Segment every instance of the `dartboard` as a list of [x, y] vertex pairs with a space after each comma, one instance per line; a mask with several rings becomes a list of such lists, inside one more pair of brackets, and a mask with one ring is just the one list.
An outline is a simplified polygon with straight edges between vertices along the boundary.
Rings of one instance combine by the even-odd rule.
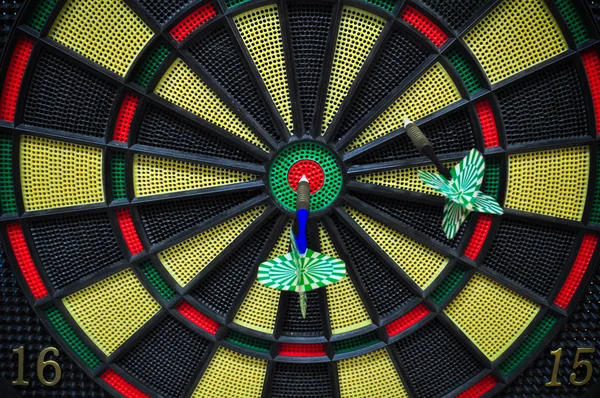
[[[0, 189], [3, 278], [14, 271], [18, 287], [3, 279], [3, 308], [16, 308], [7, 289], [25, 297], [17, 311], [3, 309], [3, 336], [49, 334], [50, 351], [25, 353], [27, 347], [1, 342], [2, 377], [26, 395], [52, 396], [213, 397], [392, 397], [569, 396], [582, 393], [599, 376], [597, 267], [600, 209], [597, 138], [600, 133], [600, 57], [591, 4], [576, 0], [64, 0], [3, 2], [17, 20], [1, 33], [5, 46], [0, 77]], [[308, 313], [302, 317], [297, 293], [272, 289], [257, 280], [258, 265], [288, 252], [299, 178], [305, 175], [311, 183], [308, 248], [344, 261], [348, 275], [340, 281], [306, 293]], [[436, 171], [434, 165], [415, 148], [404, 128], [404, 119], [413, 120], [430, 141], [442, 164], [452, 168], [474, 148], [485, 156], [485, 174], [481, 190], [499, 202], [505, 214], [471, 213], [452, 240], [442, 230], [445, 198], [422, 182], [417, 171]], [[21, 327], [21, 310], [39, 329]]]

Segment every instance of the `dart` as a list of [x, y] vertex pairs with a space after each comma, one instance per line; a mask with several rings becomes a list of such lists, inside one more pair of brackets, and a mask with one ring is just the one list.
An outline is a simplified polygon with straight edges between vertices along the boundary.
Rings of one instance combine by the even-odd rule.
[[271, 260], [264, 262], [259, 266], [257, 280], [266, 286], [277, 290], [294, 291], [299, 294], [299, 300], [302, 317], [306, 318], [307, 308], [307, 301], [306, 292], [311, 291], [342, 280], [346, 275], [346, 269], [343, 261], [308, 249], [307, 231], [310, 212], [310, 183], [306, 176], [302, 176], [298, 183], [295, 219], [290, 232], [290, 252]]
[[405, 119], [404, 126], [408, 136], [419, 152], [431, 160], [438, 170], [439, 174], [423, 171], [418, 171], [419, 176], [425, 185], [444, 196], [446, 199], [443, 212], [442, 228], [448, 239], [453, 239], [468, 216], [472, 211], [498, 215], [503, 214], [503, 210], [494, 198], [481, 192], [480, 189], [483, 181], [485, 170], [485, 160], [479, 151], [472, 149], [467, 156], [456, 165], [453, 169], [449, 170], [444, 166], [436, 155], [432, 145], [419, 127], [410, 120]]

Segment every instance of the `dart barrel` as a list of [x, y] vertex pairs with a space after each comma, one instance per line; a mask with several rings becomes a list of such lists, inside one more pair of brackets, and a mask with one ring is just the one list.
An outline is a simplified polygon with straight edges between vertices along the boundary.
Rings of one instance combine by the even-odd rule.
[[310, 185], [309, 180], [303, 179], [298, 183], [297, 194], [297, 204], [296, 209], [299, 210], [303, 209], [308, 211], [310, 207]]
[[405, 129], [408, 136], [415, 147], [422, 153], [425, 147], [432, 146], [430, 142], [420, 128], [414, 123], [411, 122], [406, 124]]

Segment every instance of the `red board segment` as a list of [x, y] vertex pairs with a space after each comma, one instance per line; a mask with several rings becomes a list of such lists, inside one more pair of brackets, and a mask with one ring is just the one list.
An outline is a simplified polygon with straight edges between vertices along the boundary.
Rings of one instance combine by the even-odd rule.
[[145, 398], [149, 396], [134, 386], [119, 375], [114, 371], [114, 370], [110, 369], [102, 374], [101, 378], [114, 389], [121, 394], [127, 398]]
[[595, 50], [590, 50], [581, 55], [585, 68], [592, 96], [596, 123], [596, 130], [597, 134], [600, 134], [600, 58], [598, 54]]
[[499, 136], [496, 123], [490, 102], [486, 99], [485, 99], [475, 103], [476, 110], [481, 124], [485, 148], [492, 148], [500, 146], [499, 140]]
[[216, 10], [211, 2], [200, 7], [185, 18], [173, 28], [170, 32], [176, 41], [181, 42], [190, 34], [195, 30], [208, 21], [217, 15]]
[[423, 14], [412, 7], [408, 6], [404, 10], [401, 17], [423, 34], [438, 47], [441, 47], [448, 39], [447, 34], [439, 27]]
[[6, 228], [9, 240], [19, 268], [34, 298], [39, 299], [48, 295], [47, 289], [42, 280], [38, 271], [35, 266], [24, 236], [21, 225], [17, 224], [8, 224]]
[[482, 396], [496, 386], [497, 382], [490, 374], [481, 380], [470, 388], [464, 392], [457, 396], [457, 398], [478, 398]]
[[299, 344], [281, 343], [279, 350], [279, 355], [285, 356], [300, 357], [315, 357], [326, 356], [326, 350], [324, 344]]
[[182, 315], [189, 320], [202, 329], [213, 335], [217, 332], [219, 325], [217, 322], [211, 319], [194, 308], [192, 305], [185, 301], [178, 305], [177, 310]]
[[127, 93], [121, 105], [117, 118], [114, 130], [113, 139], [120, 142], [127, 142], [129, 134], [132, 121], [139, 102], [139, 98], [135, 95], [130, 93]]
[[425, 304], [420, 304], [403, 316], [385, 326], [388, 336], [392, 337], [408, 329], [427, 316], [430, 312], [430, 311]]
[[465, 250], [464, 255], [468, 258], [472, 260], [476, 260], [487, 238], [493, 219], [492, 215], [486, 214], [481, 214], [478, 216], [477, 223], [475, 229], [467, 246]]
[[143, 251], [143, 246], [135, 228], [131, 215], [130, 209], [120, 209], [116, 212], [119, 225], [129, 250], [132, 255], [134, 255]]
[[587, 270], [598, 242], [598, 236], [593, 234], [586, 234], [584, 237], [577, 256], [570, 272], [564, 284], [554, 302], [558, 306], [562, 308], [567, 308], [574, 294], [577, 290], [585, 273]]
[[30, 39], [25, 37], [20, 37], [17, 42], [9, 63], [0, 99], [0, 119], [5, 121], [14, 122], [16, 106], [21, 84], [27, 63], [31, 54], [34, 42]]
[[298, 183], [303, 176], [306, 176], [309, 181], [311, 194], [318, 192], [322, 187], [324, 183], [325, 175], [321, 166], [316, 162], [312, 160], [300, 160], [292, 165], [288, 172], [288, 183], [294, 191], [297, 191]]

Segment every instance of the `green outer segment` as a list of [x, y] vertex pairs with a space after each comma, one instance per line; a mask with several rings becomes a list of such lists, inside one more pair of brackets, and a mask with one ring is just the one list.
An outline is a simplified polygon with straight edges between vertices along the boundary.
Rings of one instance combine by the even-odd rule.
[[447, 55], [451, 63], [460, 76], [470, 94], [474, 93], [482, 88], [481, 84], [471, 67], [457, 49], [453, 49]]
[[268, 353], [270, 349], [270, 343], [267, 341], [252, 337], [244, 335], [240, 333], [234, 331], [230, 331], [226, 339], [228, 341], [236, 345], [256, 351], [261, 352]]
[[372, 4], [381, 8], [387, 11], [391, 12], [395, 9], [397, 2], [396, 0], [363, 0], [368, 3]]
[[0, 133], [0, 201], [3, 215], [4, 214], [16, 213], [17, 211], [13, 180], [12, 153], [12, 139], [10, 134], [6, 133]]
[[556, 5], [568, 26], [569, 29], [575, 40], [576, 44], [581, 44], [585, 42], [590, 39], [589, 33], [582, 20], [574, 5], [571, 0], [556, 0]]
[[[598, 170], [596, 177], [596, 184], [594, 194], [593, 202], [589, 222], [593, 224], [600, 224], [600, 170]], [[600, 162], [600, 153], [597, 158], [597, 161]]]
[[113, 153], [111, 161], [111, 175], [113, 195], [114, 199], [126, 199], [125, 169], [125, 155], [121, 153]]
[[557, 321], [557, 318], [553, 315], [547, 315], [536, 327], [531, 333], [507, 359], [498, 367], [504, 375], [507, 375], [514, 371], [521, 363], [524, 360], [536, 349], [544, 338], [553, 327]]
[[482, 185], [482, 191], [498, 200], [500, 181], [500, 160], [497, 158], [490, 158], [486, 160], [486, 165], [484, 181]]
[[342, 174], [335, 157], [328, 149], [314, 142], [299, 142], [284, 149], [274, 160], [271, 166], [269, 177], [269, 183], [274, 196], [282, 206], [291, 211], [295, 211], [296, 201], [296, 193], [290, 186], [288, 182], [288, 173], [293, 164], [301, 160], [312, 160], [319, 164], [323, 170], [325, 177], [323, 187], [317, 192], [311, 195], [311, 211], [318, 211], [328, 206], [333, 203], [340, 193], [342, 188], [343, 179]]
[[371, 332], [366, 334], [345, 340], [334, 342], [334, 352], [338, 354], [350, 352], [373, 345], [380, 342], [376, 332]]
[[166, 301], [170, 300], [175, 296], [175, 292], [167, 283], [156, 268], [150, 261], [146, 261], [142, 266], [142, 271], [148, 280], [152, 285]]
[[56, 4], [58, 0], [41, 0], [38, 5], [33, 12], [28, 22], [28, 25], [37, 31], [41, 31], [52, 10]]
[[229, 9], [245, 3], [249, 1], [250, 0], [225, 0], [226, 7]]
[[74, 330], [69, 325], [61, 313], [53, 306], [45, 310], [46, 315], [51, 323], [65, 341], [73, 350], [84, 363], [92, 369], [95, 369], [101, 362], [99, 358], [94, 353], [76, 334]]
[[146, 87], [160, 66], [171, 52], [169, 50], [162, 42], [152, 53], [148, 59], [146, 59], [136, 77], [135, 82], [141, 86]]
[[457, 265], [453, 270], [442, 282], [433, 292], [430, 297], [436, 305], [440, 305], [448, 296], [459, 284], [466, 274], [467, 270], [463, 267], [461, 265]]

